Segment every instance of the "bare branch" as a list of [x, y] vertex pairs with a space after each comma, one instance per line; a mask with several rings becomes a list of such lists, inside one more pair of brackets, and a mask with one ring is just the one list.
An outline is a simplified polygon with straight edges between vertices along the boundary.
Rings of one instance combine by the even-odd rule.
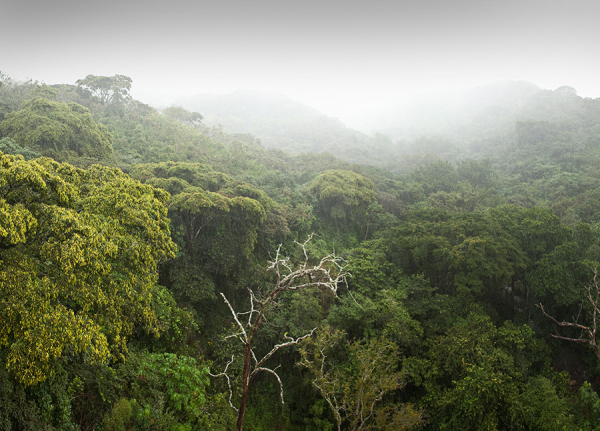
[[222, 292], [220, 293], [231, 312], [233, 316], [235, 321], [241, 330], [241, 332], [244, 336], [245, 340], [249, 339], [248, 338], [247, 334], [243, 326], [240, 322], [238, 318], [236, 313], [224, 294]]
[[234, 411], [238, 412], [238, 409], [233, 405], [232, 401], [233, 393], [231, 385], [231, 381], [229, 375], [227, 374], [227, 370], [229, 366], [233, 363], [234, 359], [234, 355], [232, 355], [231, 359], [226, 365], [224, 371], [216, 375], [209, 372], [208, 374], [212, 377], [216, 378], [222, 376], [226, 378], [228, 384], [229, 392], [229, 398], [228, 400], [229, 404]]
[[[597, 269], [594, 269], [594, 276], [590, 285], [584, 286], [587, 294], [587, 299], [593, 310], [589, 313], [591, 318], [591, 325], [588, 326], [578, 323], [579, 317], [581, 314], [581, 310], [574, 322], [560, 322], [545, 311], [542, 304], [536, 304], [543, 314], [559, 326], [578, 329], [582, 331], [581, 337], [575, 338], [551, 334], [552, 337], [563, 340], [588, 344], [593, 348], [598, 358], [600, 359], [600, 349], [597, 343], [596, 337], [597, 333], [597, 328], [600, 311], [599, 307], [600, 297], [600, 287], [598, 284], [598, 274]], [[592, 292], [592, 287], [595, 287], [595, 296]], [[583, 335], [587, 332], [587, 336]]]
[[[261, 371], [269, 372], [276, 377], [280, 385], [282, 404], [283, 402], [283, 385], [276, 371], [263, 365], [281, 348], [296, 344], [312, 335], [316, 328], [306, 335], [296, 338], [285, 336], [287, 341], [277, 344], [265, 355], [259, 360], [256, 355], [252, 344], [256, 334], [267, 317], [267, 313], [276, 303], [277, 296], [282, 292], [303, 290], [307, 288], [316, 287], [328, 290], [336, 295], [339, 283], [345, 283], [350, 275], [346, 270], [346, 262], [341, 257], [331, 254], [322, 258], [317, 266], [310, 266], [307, 245], [315, 234], [311, 234], [305, 242], [301, 244], [296, 242], [302, 249], [304, 260], [301, 264], [294, 266], [291, 262], [289, 257], [281, 257], [281, 245], [277, 248], [274, 260], [269, 262], [267, 271], [272, 270], [275, 274], [275, 285], [265, 298], [259, 300], [252, 290], [248, 289], [250, 297], [250, 310], [242, 312], [236, 312], [224, 294], [220, 293], [231, 313], [239, 329], [236, 334], [230, 335], [224, 338], [238, 338], [242, 343], [244, 347], [242, 378], [242, 391], [238, 413], [237, 430], [242, 431], [250, 383], [255, 375]], [[248, 315], [247, 325], [241, 324], [240, 317]]]
[[265, 371], [270, 373], [274, 375], [278, 381], [280, 386], [280, 395], [281, 403], [284, 404], [284, 395], [282, 382], [279, 376], [275, 371], [279, 366], [274, 369], [274, 370], [267, 368], [263, 367], [255, 369], [256, 372], [261, 371]]
[[591, 344], [589, 340], [582, 338], [571, 338], [557, 335], [553, 334], [550, 334], [551, 337], [568, 341], [579, 342], [589, 344]]
[[589, 331], [591, 329], [588, 327], [577, 323], [571, 322], [561, 322], [557, 321], [554, 317], [548, 314], [545, 310], [542, 304], [536, 304], [537, 308], [541, 309], [541, 310], [545, 316], [549, 318], [558, 325], [564, 327], [574, 327], [580, 329]]
[[224, 337], [224, 339], [235, 338], [239, 337], [239, 336], [244, 334], [241, 332], [240, 332]]
[[[284, 337], [290, 339], [290, 341], [279, 344], [274, 346], [271, 351], [266, 354], [256, 365], [256, 368], [261, 367], [271, 356], [281, 348], [296, 344], [301, 341], [313, 335], [313, 334], [316, 329], [317, 328], [313, 328], [310, 333], [304, 335], [304, 336], [295, 339], [292, 337], [286, 336]], [[251, 377], [256, 374], [256, 369], [252, 373]]]

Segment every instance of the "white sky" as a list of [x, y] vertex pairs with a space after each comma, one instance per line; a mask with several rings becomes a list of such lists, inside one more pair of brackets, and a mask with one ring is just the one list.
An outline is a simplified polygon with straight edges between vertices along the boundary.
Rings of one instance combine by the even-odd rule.
[[570, 84], [583, 97], [600, 98], [600, 0], [368, 0], [294, 0], [214, 0], [210, 1], [156, 0], [0, 0], [0, 70], [16, 79], [30, 78], [48, 83], [72, 83], [88, 74], [101, 75], [123, 74], [133, 78], [133, 96], [145, 102], [168, 103], [168, 97], [201, 93], [222, 93], [245, 89], [284, 93], [325, 113], [345, 120], [386, 103], [393, 103], [430, 90], [467, 88], [503, 80], [526, 80], [548, 89]]

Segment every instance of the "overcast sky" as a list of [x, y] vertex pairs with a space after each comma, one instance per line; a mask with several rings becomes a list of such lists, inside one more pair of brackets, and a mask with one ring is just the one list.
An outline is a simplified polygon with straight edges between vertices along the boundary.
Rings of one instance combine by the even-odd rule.
[[526, 80], [548, 89], [570, 84], [583, 97], [600, 98], [600, 1], [596, 0], [382, 0], [315, 1], [311, 0], [214, 0], [210, 1], [154, 0], [0, 0], [0, 70], [16, 79], [30, 78], [48, 83], [72, 83], [88, 74], [101, 75], [123, 74], [133, 78], [133, 96], [146, 102], [166, 101], [167, 94], [222, 93], [245, 89], [284, 93], [329, 115], [341, 118], [392, 101], [407, 99], [416, 93], [432, 90], [466, 88], [502, 80]]

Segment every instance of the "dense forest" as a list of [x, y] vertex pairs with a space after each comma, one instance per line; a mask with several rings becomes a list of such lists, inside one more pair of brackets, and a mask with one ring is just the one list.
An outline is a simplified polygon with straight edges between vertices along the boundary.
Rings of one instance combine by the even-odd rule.
[[294, 136], [280, 131], [275, 120], [267, 126], [271, 140], [205, 123], [203, 117], [223, 113], [197, 112], [176, 105], [160, 110], [131, 97], [132, 80], [124, 75], [83, 77], [74, 84], [48, 85], [33, 81], [17, 82], [0, 73], [0, 429], [7, 430], [472, 430], [600, 430], [600, 347], [596, 338], [600, 305], [600, 99], [583, 99], [570, 86], [546, 91], [524, 82], [479, 89], [476, 96], [440, 103], [434, 116], [414, 118], [412, 129], [389, 128], [390, 135], [367, 136], [312, 111], [289, 109]]

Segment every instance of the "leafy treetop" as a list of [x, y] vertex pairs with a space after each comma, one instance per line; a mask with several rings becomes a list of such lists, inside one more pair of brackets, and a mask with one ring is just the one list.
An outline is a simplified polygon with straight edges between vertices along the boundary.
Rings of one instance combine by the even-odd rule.
[[132, 82], [132, 78], [122, 75], [115, 75], [111, 77], [105, 76], [96, 76], [91, 74], [86, 76], [86, 78], [77, 80], [76, 83], [83, 92], [91, 95], [101, 102], [103, 105], [107, 105], [115, 103], [122, 103], [130, 98], [129, 92], [131, 88]]
[[138, 325], [152, 332], [156, 327], [154, 314], [151, 308], [151, 289], [157, 281], [157, 263], [175, 256], [175, 245], [171, 242], [165, 205], [169, 194], [133, 180], [118, 170], [97, 166], [83, 170], [45, 158], [26, 161], [20, 156], [8, 156], [0, 154], [0, 300], [3, 310], [0, 316], [0, 346], [7, 347], [6, 366], [23, 384], [35, 384], [46, 379], [61, 358], [68, 357], [94, 363], [120, 358], [126, 350], [127, 339]]
[[8, 113], [0, 124], [0, 133], [13, 139], [23, 147], [30, 147], [35, 150], [60, 152], [67, 151], [74, 151], [77, 155], [99, 158], [105, 158], [113, 154], [112, 136], [105, 126], [94, 121], [89, 110], [79, 104], [58, 102], [40, 97], [37, 97], [24, 103], [21, 110]]

